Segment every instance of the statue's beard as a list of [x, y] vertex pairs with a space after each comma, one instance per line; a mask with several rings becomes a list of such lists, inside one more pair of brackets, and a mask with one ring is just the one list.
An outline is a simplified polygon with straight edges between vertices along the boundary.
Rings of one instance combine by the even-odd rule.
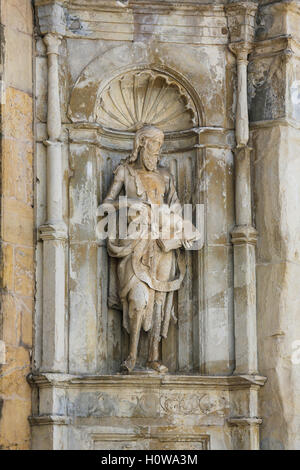
[[143, 156], [142, 157], [145, 168], [149, 171], [153, 171], [157, 169], [158, 156], [144, 152]]

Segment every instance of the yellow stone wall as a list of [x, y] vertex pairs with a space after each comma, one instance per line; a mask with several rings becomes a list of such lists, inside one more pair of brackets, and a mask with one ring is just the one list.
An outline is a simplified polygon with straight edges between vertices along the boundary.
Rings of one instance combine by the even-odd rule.
[[31, 391], [26, 379], [30, 369], [32, 342], [32, 322], [34, 303], [34, 220], [33, 197], [33, 101], [32, 68], [33, 46], [33, 16], [31, 0], [1, 0], [1, 76], [5, 89], [2, 93], [1, 118], [1, 167], [0, 171], [1, 191], [1, 228], [0, 281], [1, 293], [0, 338], [5, 349], [5, 364], [0, 365], [0, 449], [30, 449], [30, 429], [28, 417], [31, 413]]

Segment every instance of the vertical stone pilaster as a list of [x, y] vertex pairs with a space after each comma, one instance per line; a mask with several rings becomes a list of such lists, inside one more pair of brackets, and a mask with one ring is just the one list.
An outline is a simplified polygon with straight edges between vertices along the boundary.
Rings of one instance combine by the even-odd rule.
[[[250, 124], [254, 154], [254, 167], [255, 189], [254, 193], [256, 222], [260, 235], [257, 247], [257, 305], [259, 369], [269, 379], [260, 394], [260, 405], [261, 413], [264, 418], [261, 433], [261, 449], [266, 450], [295, 450], [300, 448], [300, 397], [299, 352], [300, 325], [299, 321], [300, 301], [297, 287], [300, 282], [300, 266], [299, 262], [300, 242], [300, 215], [297, 200], [300, 193], [300, 109], [299, 105], [300, 53], [299, 31], [300, 15], [300, 3], [289, 0], [284, 2], [262, 2], [259, 8], [259, 24], [255, 50], [251, 55], [249, 83], [251, 105]], [[263, 77], [263, 82], [257, 82], [258, 77]]]
[[237, 69], [237, 94], [236, 117], [236, 122], [235, 131], [237, 147], [247, 146], [249, 139], [249, 123], [248, 114], [247, 91], [247, 76], [248, 56], [251, 51], [252, 47], [250, 43], [240, 42], [242, 43], [230, 44], [230, 50], [236, 55]]
[[247, 146], [240, 146], [235, 149], [235, 173], [236, 177], [235, 180], [235, 203], [236, 225], [239, 226], [251, 226], [252, 222], [251, 197], [251, 170], [250, 165], [251, 151], [252, 149]]
[[62, 217], [62, 155], [60, 138], [61, 130], [61, 118], [59, 88], [58, 65], [59, 47], [62, 39], [57, 33], [49, 33], [44, 36], [44, 42], [47, 48], [48, 62], [48, 103], [47, 124], [48, 140], [44, 142], [47, 149], [47, 219], [45, 224], [39, 228], [43, 242], [43, 344], [42, 371], [66, 372], [66, 345], [67, 337], [65, 329], [65, 241], [67, 237], [67, 229]]
[[257, 342], [256, 301], [256, 263], [255, 248], [257, 237], [257, 232], [252, 226], [236, 226], [232, 233], [232, 241], [234, 248], [234, 300], [235, 322], [235, 374], [257, 374]]
[[248, 56], [252, 49], [254, 34], [254, 21], [257, 5], [251, 2], [241, 2], [230, 4], [227, 8], [228, 21], [231, 39], [230, 50], [236, 55], [237, 69], [237, 96], [235, 132], [236, 138], [235, 161], [235, 203], [236, 225], [232, 233], [232, 241], [234, 248], [234, 300], [235, 322], [235, 374], [257, 374], [256, 291], [256, 266], [255, 247], [258, 234], [252, 224], [251, 191], [251, 169], [250, 164], [251, 150], [248, 146], [249, 136], [249, 125], [247, 95], [247, 76]]

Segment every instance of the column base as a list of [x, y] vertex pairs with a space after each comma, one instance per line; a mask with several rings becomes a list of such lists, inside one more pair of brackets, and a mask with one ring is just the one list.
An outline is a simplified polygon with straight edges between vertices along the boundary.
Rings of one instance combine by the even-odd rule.
[[67, 227], [63, 220], [58, 222], [50, 222], [43, 225], [39, 227], [40, 235], [42, 240], [66, 240], [67, 238]]

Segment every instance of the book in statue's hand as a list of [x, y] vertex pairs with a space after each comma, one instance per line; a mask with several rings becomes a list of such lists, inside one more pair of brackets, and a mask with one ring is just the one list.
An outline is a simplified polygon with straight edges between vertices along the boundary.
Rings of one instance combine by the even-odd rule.
[[179, 239], [174, 238], [170, 238], [168, 239], [158, 239], [157, 242], [158, 244], [164, 252], [168, 252], [179, 248], [182, 246], [182, 241]]

